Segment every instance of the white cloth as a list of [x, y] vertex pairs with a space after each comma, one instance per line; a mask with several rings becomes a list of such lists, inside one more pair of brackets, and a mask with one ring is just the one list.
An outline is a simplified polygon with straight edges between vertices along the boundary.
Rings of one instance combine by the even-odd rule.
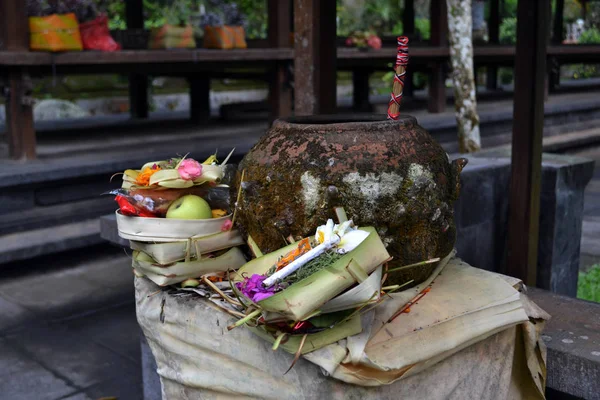
[[390, 323], [384, 322], [430, 283], [393, 295], [394, 299], [384, 303], [373, 312], [363, 315], [363, 332], [303, 356], [288, 374], [284, 375], [294, 356], [283, 351], [272, 352], [271, 345], [244, 328], [225, 329], [236, 320], [208, 301], [200, 298], [175, 298], [163, 292], [149, 297], [158, 288], [145, 278], [136, 278], [137, 315], [140, 324], [156, 359], [165, 399], [265, 398], [270, 399], [414, 399], [528, 399], [543, 398], [545, 379], [545, 349], [539, 338], [546, 314], [515, 289], [520, 283], [513, 279], [471, 267], [457, 259], [452, 259], [434, 273], [431, 289], [408, 313], [401, 314]]

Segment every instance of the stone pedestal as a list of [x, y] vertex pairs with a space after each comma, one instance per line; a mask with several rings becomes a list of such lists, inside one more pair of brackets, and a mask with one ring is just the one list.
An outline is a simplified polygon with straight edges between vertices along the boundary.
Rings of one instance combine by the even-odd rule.
[[[544, 153], [543, 158], [537, 280], [537, 287], [573, 297], [576, 296], [583, 212], [584, 191], [592, 176], [595, 162], [579, 157]], [[496, 272], [503, 272], [506, 250], [506, 230], [508, 218], [508, 194], [510, 175], [510, 152], [504, 150], [492, 152], [485, 152], [467, 157], [470, 161], [461, 174], [461, 194], [455, 205], [455, 221], [457, 228], [457, 245], [458, 255], [473, 266]]]

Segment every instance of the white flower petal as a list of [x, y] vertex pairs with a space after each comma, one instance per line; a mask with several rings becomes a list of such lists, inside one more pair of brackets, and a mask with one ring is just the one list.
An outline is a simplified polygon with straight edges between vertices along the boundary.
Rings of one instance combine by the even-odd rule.
[[324, 235], [325, 233], [325, 238], [324, 242], [327, 243], [331, 240], [333, 233], [334, 224], [332, 219], [328, 219], [327, 224], [326, 222], [325, 228]]
[[348, 220], [348, 221], [343, 222], [338, 228], [336, 233], [341, 237], [342, 237], [350, 231], [351, 231], [352, 220]]
[[342, 237], [340, 242], [337, 247], [337, 253], [344, 254], [353, 250], [368, 237], [369, 233], [365, 231], [361, 230], [354, 230], [347, 233]]

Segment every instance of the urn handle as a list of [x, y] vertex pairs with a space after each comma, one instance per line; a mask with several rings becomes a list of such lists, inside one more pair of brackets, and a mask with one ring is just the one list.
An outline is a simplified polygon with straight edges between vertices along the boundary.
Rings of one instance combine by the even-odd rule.
[[460, 175], [463, 169], [468, 163], [468, 159], [460, 157], [460, 158], [454, 159], [451, 163], [452, 178], [453, 186], [453, 199], [455, 202], [458, 198], [460, 193]]

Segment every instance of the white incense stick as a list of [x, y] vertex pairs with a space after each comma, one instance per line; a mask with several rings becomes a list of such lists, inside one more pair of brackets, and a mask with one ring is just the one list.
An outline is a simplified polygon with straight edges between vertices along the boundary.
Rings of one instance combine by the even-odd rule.
[[276, 283], [276, 282], [281, 280], [290, 275], [307, 263], [321, 255], [328, 250], [337, 245], [340, 241], [340, 237], [334, 233], [330, 240], [323, 243], [312, 249], [295, 260], [263, 281], [263, 286], [268, 288]]

